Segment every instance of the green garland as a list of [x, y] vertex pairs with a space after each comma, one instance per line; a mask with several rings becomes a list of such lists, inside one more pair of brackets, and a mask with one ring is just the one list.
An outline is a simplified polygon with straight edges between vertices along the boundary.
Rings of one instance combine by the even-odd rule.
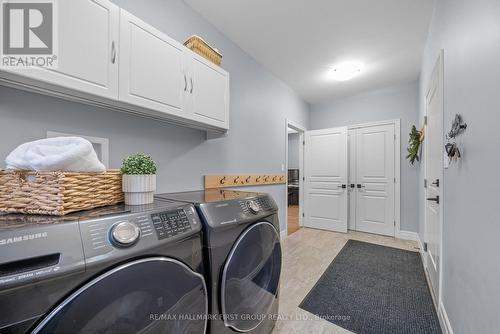
[[412, 165], [414, 164], [415, 160], [419, 162], [419, 151], [421, 143], [420, 139], [421, 135], [420, 130], [419, 132], [413, 124], [409, 136], [409, 144], [407, 149], [408, 153], [406, 157]]

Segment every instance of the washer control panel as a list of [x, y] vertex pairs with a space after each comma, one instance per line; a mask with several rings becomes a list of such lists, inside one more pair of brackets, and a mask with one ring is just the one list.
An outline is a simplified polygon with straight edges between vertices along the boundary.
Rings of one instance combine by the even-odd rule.
[[124, 257], [157, 247], [201, 231], [201, 223], [193, 205], [178, 203], [157, 203], [155, 207], [143, 209], [139, 208], [133, 213], [134, 208], [126, 208], [132, 211], [116, 215], [112, 215], [80, 221], [80, 228], [85, 258], [87, 265], [99, 262], [105, 258], [108, 260], [113, 257]]
[[213, 228], [237, 224], [242, 222], [259, 220], [269, 216], [277, 214], [278, 208], [271, 196], [263, 194], [257, 196], [224, 201], [205, 203], [200, 204], [201, 215], [204, 216], [204, 222]]
[[244, 214], [257, 214], [263, 211], [269, 211], [274, 209], [275, 207], [274, 201], [270, 197], [266, 196], [260, 196], [255, 198], [243, 201], [243, 200], [239, 201], [239, 204]]
[[159, 240], [172, 237], [190, 230], [192, 229], [191, 224], [188, 218], [184, 209], [179, 209], [174, 211], [170, 211], [152, 214], [151, 217], [157, 236]]

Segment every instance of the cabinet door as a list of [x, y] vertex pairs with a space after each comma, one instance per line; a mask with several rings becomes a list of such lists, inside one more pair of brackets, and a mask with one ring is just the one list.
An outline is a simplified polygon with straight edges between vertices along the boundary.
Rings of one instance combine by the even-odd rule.
[[183, 70], [184, 54], [187, 50], [180, 44], [156, 29], [125, 11], [121, 9], [120, 20], [120, 89], [119, 96], [120, 100], [139, 106], [171, 114], [179, 115], [183, 114], [183, 100], [188, 88], [188, 79]]
[[192, 94], [193, 104], [193, 112], [195, 119], [205, 123], [227, 129], [229, 128], [229, 75], [226, 71], [202, 58], [197, 55], [193, 55], [191, 66], [190, 86], [188, 90]]
[[57, 1], [58, 26], [58, 69], [37, 68], [7, 71], [20, 76], [34, 79], [43, 82], [92, 94], [115, 99], [118, 97], [118, 56], [116, 52], [119, 34], [119, 7], [106, 0], [73, 0], [69, 1]]

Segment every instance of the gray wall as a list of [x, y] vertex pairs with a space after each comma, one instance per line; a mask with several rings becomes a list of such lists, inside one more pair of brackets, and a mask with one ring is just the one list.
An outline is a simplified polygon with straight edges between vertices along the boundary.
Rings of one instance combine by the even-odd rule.
[[[463, 158], [459, 165], [452, 165], [444, 171], [444, 189], [443, 271], [442, 292], [443, 303], [455, 334], [466, 333], [498, 333], [500, 329], [500, 260], [499, 256], [500, 210], [498, 190], [499, 182], [491, 178], [499, 171], [500, 159], [498, 149], [500, 134], [498, 127], [500, 116], [500, 3], [496, 0], [440, 0], [435, 2], [435, 10], [424, 55], [421, 77], [421, 119], [424, 114], [424, 97], [432, 70], [441, 49], [444, 49], [444, 101], [445, 105], [444, 130], [449, 131], [452, 119], [456, 113], [461, 114], [468, 125], [466, 133], [462, 136]], [[423, 215], [421, 215], [420, 236], [424, 237]], [[423, 208], [423, 189], [421, 188], [421, 207]]]
[[[285, 162], [285, 118], [307, 127], [309, 106], [288, 87], [264, 69], [183, 2], [179, 0], [159, 0], [131, 1], [121, 0], [116, 3], [181, 42], [193, 34], [201, 35], [224, 54], [223, 66], [231, 75], [231, 100], [230, 131], [227, 137], [206, 141], [204, 132], [166, 124], [116, 112], [7, 88], [0, 87], [0, 159], [4, 160], [9, 151], [24, 142], [45, 137], [47, 130], [110, 138], [110, 167], [119, 167], [124, 156], [138, 152], [146, 152], [152, 155], [158, 165], [158, 192], [165, 192], [203, 189], [203, 174], [236, 173], [281, 173], [281, 167]], [[284, 228], [285, 186], [268, 186], [254, 189], [271, 193], [279, 204], [281, 224]]]
[[310, 129], [316, 129], [352, 125], [361, 123], [395, 119], [401, 119], [401, 230], [418, 232], [418, 183], [419, 169], [418, 165], [412, 166], [406, 161], [406, 150], [409, 131], [412, 125], [417, 124], [418, 118], [418, 83], [414, 82], [373, 91], [312, 106], [310, 116]]
[[288, 168], [291, 169], [299, 169], [299, 156], [300, 150], [299, 152], [300, 147], [299, 143], [300, 139], [300, 135], [297, 133], [290, 133], [292, 134], [288, 134]]

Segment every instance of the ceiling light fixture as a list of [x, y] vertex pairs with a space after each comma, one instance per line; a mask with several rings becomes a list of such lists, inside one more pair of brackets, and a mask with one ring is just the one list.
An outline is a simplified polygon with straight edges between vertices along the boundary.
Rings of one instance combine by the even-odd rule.
[[358, 62], [346, 62], [339, 64], [332, 68], [328, 72], [328, 77], [336, 81], [346, 81], [351, 79], [360, 74], [363, 69], [363, 64]]

